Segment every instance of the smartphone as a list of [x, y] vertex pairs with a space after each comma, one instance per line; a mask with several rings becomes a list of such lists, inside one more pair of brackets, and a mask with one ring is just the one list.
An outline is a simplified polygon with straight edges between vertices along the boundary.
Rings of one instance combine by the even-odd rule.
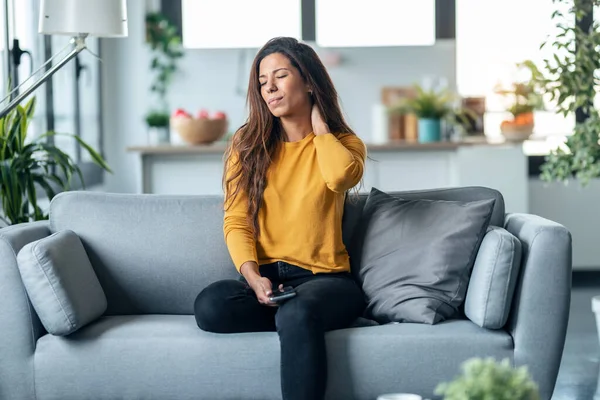
[[269, 300], [276, 303], [285, 301], [293, 297], [297, 294], [294, 288], [292, 287], [285, 287], [281, 290], [277, 289], [273, 290], [273, 291], [269, 297]]

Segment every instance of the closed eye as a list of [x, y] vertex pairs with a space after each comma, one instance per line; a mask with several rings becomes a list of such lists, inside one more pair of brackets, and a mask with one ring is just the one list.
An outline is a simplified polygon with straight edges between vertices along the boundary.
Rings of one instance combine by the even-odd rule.
[[277, 78], [283, 78], [289, 76], [286, 74], [284, 75], [282, 75]]

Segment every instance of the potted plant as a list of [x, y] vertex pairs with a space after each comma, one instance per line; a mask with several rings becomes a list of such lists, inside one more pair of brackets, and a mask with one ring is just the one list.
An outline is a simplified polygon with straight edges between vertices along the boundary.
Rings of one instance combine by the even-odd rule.
[[458, 108], [454, 106], [458, 100], [446, 89], [437, 90], [431, 89], [426, 90], [421, 85], [414, 85], [414, 96], [408, 97], [401, 100], [393, 106], [389, 108], [388, 113], [414, 114], [418, 120], [418, 140], [422, 143], [436, 142], [442, 140], [442, 120], [453, 126], [459, 126], [468, 123], [468, 117], [477, 118], [472, 111], [464, 108]]
[[533, 132], [534, 126], [534, 110], [543, 109], [544, 104], [542, 94], [538, 84], [541, 73], [532, 61], [527, 60], [521, 63], [517, 64], [517, 72], [521, 73], [526, 72], [527, 76], [523, 79], [512, 82], [509, 88], [498, 85], [495, 89], [496, 93], [508, 100], [507, 110], [513, 116], [509, 119], [502, 121], [500, 128], [503, 135], [507, 140], [514, 140], [518, 141], [528, 139]]
[[557, 181], [566, 183], [574, 176], [584, 187], [592, 179], [600, 176], [600, 146], [599, 142], [600, 124], [599, 110], [594, 104], [594, 100], [600, 88], [600, 59], [597, 54], [600, 43], [600, 24], [598, 20], [590, 17], [594, 15], [593, 8], [600, 6], [600, 0], [553, 0], [558, 6], [551, 19], [556, 22], [558, 33], [543, 43], [541, 47], [550, 46], [556, 51], [543, 63], [542, 74], [539, 82], [552, 101], [556, 101], [556, 112], [565, 116], [576, 114], [575, 130], [567, 138], [565, 143], [555, 149], [545, 157], [545, 161], [541, 168], [541, 179], [547, 182]]
[[540, 396], [537, 385], [532, 381], [526, 367], [515, 368], [511, 367], [509, 360], [505, 359], [500, 363], [491, 358], [473, 358], [462, 364], [462, 374], [450, 383], [442, 383], [435, 389], [435, 394], [442, 396], [444, 400], [485, 400], [489, 399], [498, 400], [539, 400]]
[[[0, 119], [0, 199], [2, 210], [0, 221], [7, 225], [47, 219], [49, 215], [38, 205], [38, 189], [43, 190], [50, 201], [54, 196], [57, 189], [67, 190], [71, 188], [73, 176], [77, 176], [85, 188], [85, 184], [80, 168], [72, 158], [57, 147], [47, 141], [47, 137], [60, 134], [53, 132], [48, 132], [31, 140], [27, 137], [28, 127], [34, 114], [35, 102], [35, 97], [23, 106], [18, 106], [4, 117]], [[76, 135], [62, 134], [74, 138], [90, 155], [93, 161], [105, 170], [111, 171], [102, 157], [88, 144]]]
[[145, 119], [148, 127], [148, 135], [150, 144], [169, 143], [169, 129], [170, 118], [169, 114], [162, 111], [152, 111], [147, 114]]
[[168, 89], [178, 69], [177, 62], [184, 55], [176, 26], [169, 21], [166, 16], [158, 12], [154, 12], [146, 14], [146, 40], [150, 47], [152, 56], [150, 67], [153, 74], [153, 79], [150, 90], [157, 98], [158, 105], [145, 116], [146, 123], [149, 129], [149, 137], [154, 138], [160, 143], [169, 142], [169, 123], [170, 109], [167, 99]]

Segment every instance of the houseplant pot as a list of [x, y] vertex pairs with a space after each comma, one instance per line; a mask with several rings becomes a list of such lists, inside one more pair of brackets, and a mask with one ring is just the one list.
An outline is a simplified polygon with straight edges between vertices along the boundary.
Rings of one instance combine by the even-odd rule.
[[527, 71], [529, 75], [528, 78], [518, 81], [512, 82], [509, 87], [503, 87], [499, 85], [495, 88], [495, 92], [500, 95], [507, 101], [506, 110], [511, 113], [511, 118], [502, 121], [500, 127], [501, 133], [507, 141], [523, 141], [528, 139], [533, 132], [534, 126], [534, 111], [543, 109], [544, 105], [540, 87], [538, 83], [541, 74], [538, 68], [530, 61], [525, 61], [517, 64], [517, 70]]
[[434, 118], [418, 118], [418, 138], [420, 143], [424, 143], [437, 142], [441, 140], [441, 120]]
[[157, 145], [170, 143], [170, 139], [169, 128], [161, 126], [162, 127], [157, 127], [150, 126], [148, 129], [148, 141], [150, 145]]
[[533, 111], [516, 115], [513, 120], [506, 120], [501, 123], [500, 129], [502, 134], [507, 141], [523, 141], [529, 139], [533, 132], [534, 126], [534, 118]]
[[148, 145], [157, 145], [170, 143], [169, 120], [170, 117], [168, 113], [160, 111], [151, 111], [146, 117], [146, 123], [148, 127]]

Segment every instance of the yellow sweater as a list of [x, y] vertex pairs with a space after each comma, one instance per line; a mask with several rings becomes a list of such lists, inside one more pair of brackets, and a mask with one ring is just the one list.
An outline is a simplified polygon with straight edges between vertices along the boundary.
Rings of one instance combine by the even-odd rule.
[[314, 273], [323, 272], [341, 272], [350, 270], [349, 256], [342, 240], [342, 219], [346, 192], [360, 182], [363, 174], [366, 151], [365, 144], [354, 134], [334, 134], [315, 135], [311, 133], [303, 139], [295, 142], [283, 142], [277, 156], [269, 167], [263, 205], [258, 216], [261, 233], [257, 243], [247, 220], [247, 198], [241, 190], [224, 215], [224, 234], [226, 243], [235, 266], [239, 271], [242, 264], [248, 261], [254, 261], [260, 265], [280, 261], [308, 269]]

